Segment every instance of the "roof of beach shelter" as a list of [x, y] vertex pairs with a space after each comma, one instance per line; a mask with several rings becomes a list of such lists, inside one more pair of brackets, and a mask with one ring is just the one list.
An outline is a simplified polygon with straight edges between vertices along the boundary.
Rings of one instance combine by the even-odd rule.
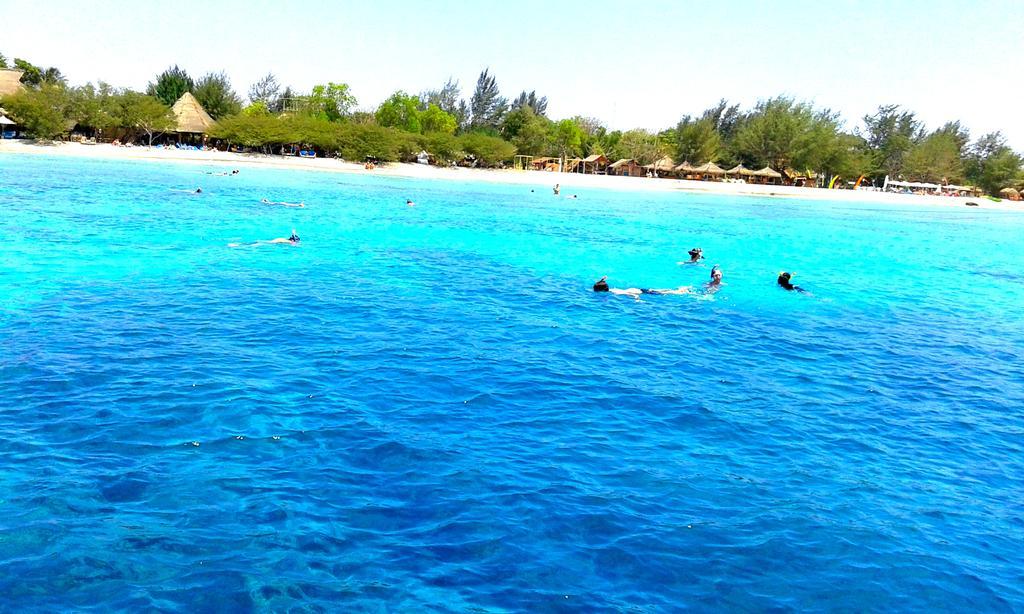
[[1008, 188], [1004, 188], [999, 191], [1000, 194], [1015, 195], [1019, 195], [1020, 193], [1015, 189], [1011, 187], [1006, 187]]
[[635, 163], [635, 159], [620, 159], [610, 165], [611, 168], [618, 168], [624, 165], [631, 163]]
[[644, 166], [643, 168], [660, 171], [670, 171], [674, 170], [675, 163], [671, 158], [666, 156], [650, 164]]
[[697, 167], [693, 167], [691, 170], [696, 173], [715, 175], [722, 175], [726, 174], [726, 171], [713, 162], [709, 162]]
[[1, 113], [0, 114], [0, 125], [13, 125], [16, 123], [15, 122], [11, 120]]
[[590, 163], [597, 162], [601, 161], [603, 159], [606, 163], [608, 159], [602, 154], [595, 154], [584, 158], [584, 162]]
[[781, 173], [772, 169], [769, 165], [757, 171], [754, 171], [752, 175], [762, 177], [780, 178], [782, 177]]
[[687, 161], [685, 161], [675, 167], [674, 171], [692, 171], [694, 167]]
[[741, 164], [739, 164], [726, 172], [733, 175], [737, 174], [747, 176], [753, 176], [754, 172]]
[[189, 92], [185, 92], [175, 103], [172, 108], [176, 123], [175, 131], [185, 133], [204, 133], [214, 126], [215, 122], [203, 108], [196, 98]]
[[24, 87], [20, 81], [24, 71], [13, 69], [0, 69], [0, 96], [7, 96], [21, 91]]

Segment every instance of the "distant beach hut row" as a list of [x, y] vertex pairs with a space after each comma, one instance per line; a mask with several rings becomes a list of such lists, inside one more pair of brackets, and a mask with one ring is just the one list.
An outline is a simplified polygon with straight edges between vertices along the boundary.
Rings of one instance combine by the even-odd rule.
[[[20, 81], [24, 71], [13, 69], [0, 69], [0, 97], [11, 95], [20, 91], [25, 88]], [[16, 122], [9, 118], [4, 110], [0, 107], [0, 138], [14, 138], [17, 134], [16, 127]]]

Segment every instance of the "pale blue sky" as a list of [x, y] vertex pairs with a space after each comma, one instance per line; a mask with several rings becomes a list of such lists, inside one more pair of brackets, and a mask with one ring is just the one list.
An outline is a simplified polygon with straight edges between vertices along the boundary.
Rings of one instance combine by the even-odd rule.
[[0, 0], [0, 53], [60, 67], [73, 83], [103, 79], [116, 85], [142, 88], [159, 71], [176, 62], [194, 75], [224, 69], [243, 96], [251, 82], [271, 70], [284, 83], [303, 91], [318, 82], [339, 81], [350, 83], [363, 109], [371, 109], [397, 88], [416, 93], [456, 77], [468, 98], [480, 69], [490, 66], [505, 96], [532, 89], [550, 98], [549, 115], [556, 118], [578, 114], [597, 117], [613, 128], [666, 128], [686, 113], [697, 113], [722, 97], [749, 106], [761, 98], [784, 93], [841, 111], [851, 126], [881, 103], [900, 103], [913, 110], [932, 128], [949, 119], [961, 119], [975, 136], [1001, 128], [1016, 149], [1024, 151], [1024, 73], [1024, 1], [841, 2], [732, 0], [691, 2], [551, 1], [518, 0], [501, 4], [447, 0], [374, 2], [177, 0], [161, 2], [127, 1]]

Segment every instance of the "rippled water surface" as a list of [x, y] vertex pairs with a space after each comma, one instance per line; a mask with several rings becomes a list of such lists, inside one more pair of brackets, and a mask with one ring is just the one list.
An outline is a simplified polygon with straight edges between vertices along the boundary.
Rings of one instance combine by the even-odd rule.
[[[2, 156], [0, 165], [0, 610], [417, 611], [910, 610], [1024, 610], [1024, 214], [997, 211], [578, 190], [579, 200], [551, 197], [549, 187], [419, 181], [245, 168], [235, 178], [204, 175], [205, 167]], [[615, 286], [671, 287], [704, 282], [712, 264], [722, 265], [726, 286], [715, 296], [653, 296], [640, 301], [589, 291], [603, 274]], [[773, 285], [779, 269], [793, 270], [811, 295], [788, 294]], [[229, 243], [286, 237], [295, 227], [302, 246], [226, 247]], [[700, 245], [708, 264], [679, 266], [688, 248]], [[307, 202], [305, 210], [262, 205], [259, 199]]]

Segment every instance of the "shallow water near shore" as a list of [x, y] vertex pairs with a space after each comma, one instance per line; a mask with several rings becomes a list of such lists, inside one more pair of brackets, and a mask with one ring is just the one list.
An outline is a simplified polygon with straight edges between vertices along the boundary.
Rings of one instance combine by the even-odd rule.
[[[593, 190], [555, 199], [549, 187], [461, 183], [254, 169], [224, 178], [221, 168], [0, 155], [0, 342], [0, 610], [111, 608], [212, 611], [281, 610], [586, 611], [737, 610], [1024, 609], [1024, 376], [1024, 246], [1024, 215], [1016, 212]], [[671, 287], [703, 284], [713, 263], [725, 270], [725, 286], [714, 296], [651, 296], [639, 301], [589, 291], [603, 274], [614, 287]], [[229, 243], [287, 237], [294, 227], [302, 244], [227, 248]], [[785, 293], [773, 281], [784, 268], [811, 294]], [[694, 245], [704, 248], [706, 264], [678, 265]], [[263, 205], [261, 199], [307, 203], [303, 210]]]

